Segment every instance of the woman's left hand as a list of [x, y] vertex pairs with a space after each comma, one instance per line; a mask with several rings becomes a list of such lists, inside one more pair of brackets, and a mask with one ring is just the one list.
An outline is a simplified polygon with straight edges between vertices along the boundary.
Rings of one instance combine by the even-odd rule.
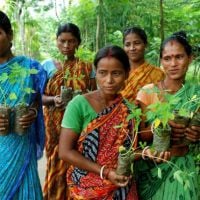
[[35, 120], [37, 116], [37, 113], [33, 110], [29, 109], [29, 110], [28, 114], [22, 116], [19, 120], [19, 124], [24, 128], [28, 128]]
[[200, 141], [200, 126], [194, 126], [186, 128], [185, 134], [186, 138], [192, 142], [196, 142]]

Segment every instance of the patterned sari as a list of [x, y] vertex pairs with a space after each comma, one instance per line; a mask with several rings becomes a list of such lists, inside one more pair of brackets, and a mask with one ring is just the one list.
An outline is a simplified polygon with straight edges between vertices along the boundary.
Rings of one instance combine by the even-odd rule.
[[[128, 136], [130, 133], [130, 123], [126, 120], [128, 113], [128, 109], [124, 102], [122, 98], [118, 98], [114, 104], [110, 107], [106, 108], [100, 113], [98, 114], [97, 118], [92, 121], [88, 125], [81, 134], [80, 138], [79, 138], [77, 147], [79, 152], [80, 152], [87, 158], [102, 165], [105, 165], [110, 168], [116, 168], [118, 157], [119, 146], [123, 145], [130, 146], [130, 140]], [[125, 200], [137, 200], [137, 194], [135, 184], [133, 180], [126, 187], [120, 188], [114, 185], [109, 181], [104, 179], [102, 180], [99, 175], [94, 173], [83, 170], [71, 165], [67, 173], [67, 178], [69, 193], [69, 199], [89, 199], [100, 200], [104, 199], [109, 200], [114, 199]], [[119, 125], [122, 124], [122, 128], [115, 128], [115, 126]]]
[[[65, 177], [68, 165], [63, 161], [59, 159], [58, 154], [58, 145], [59, 137], [61, 129], [61, 122], [64, 114], [64, 110], [61, 110], [52, 106], [45, 106], [44, 111], [46, 131], [46, 142], [45, 147], [47, 159], [47, 168], [46, 172], [45, 183], [43, 192], [44, 194], [44, 199], [50, 199], [55, 200], [57, 199], [62, 200], [66, 199], [67, 194], [66, 191], [67, 186]], [[63, 70], [56, 71], [52, 78], [48, 81], [45, 93], [45, 95], [50, 96], [55, 96], [60, 94], [62, 85], [65, 85], [66, 87], [70, 87], [74, 90], [79, 89], [85, 93], [90, 86], [90, 74], [92, 70], [92, 66], [77, 59], [70, 63], [64, 63]], [[63, 77], [66, 71], [67, 71], [69, 75], [68, 79], [64, 81]]]
[[160, 68], [153, 66], [146, 62], [144, 63], [136, 69], [132, 70], [131, 71], [127, 80], [126, 83], [125, 89], [121, 92], [124, 98], [128, 99], [131, 103], [132, 102], [135, 100], [137, 93], [141, 87], [142, 88], [145, 85], [151, 83], [156, 83], [163, 79], [164, 79], [164, 73]]
[[[136, 167], [135, 170], [139, 195], [142, 200], [156, 200], [160, 199], [165, 200], [200, 200], [200, 194], [198, 182], [200, 180], [200, 176], [196, 172], [194, 160], [192, 156], [193, 148], [191, 148], [189, 152], [185, 156], [177, 157], [174, 156], [170, 161], [176, 165], [180, 169], [189, 173], [194, 173], [192, 176], [188, 177], [188, 183], [190, 187], [184, 190], [184, 185], [180, 183], [174, 179], [174, 173], [178, 168], [173, 167], [166, 163], [159, 164], [156, 168], [155, 164], [151, 161], [146, 161], [142, 160], [134, 162]], [[177, 93], [173, 94], [181, 100], [176, 104], [174, 109], [178, 109], [196, 94], [200, 98], [200, 85], [193, 85], [186, 83]], [[147, 102], [151, 99], [154, 101], [159, 97], [154, 98], [149, 98], [149, 95], [153, 96], [157, 96], [157, 93], [146, 93], [146, 91], [144, 95], [142, 89], [138, 94], [137, 100], [138, 99], [147, 105], [151, 104], [156, 102]], [[194, 103], [187, 106], [188, 110], [195, 111], [198, 106]], [[162, 172], [162, 179], [158, 178], [158, 166]], [[150, 88], [152, 89], [152, 85], [148, 84], [145, 89]]]
[[[1, 81], [0, 87], [3, 91], [5, 96], [8, 97], [11, 92], [15, 93], [18, 99], [12, 100], [6, 97], [6, 104], [12, 108], [21, 102], [21, 97], [26, 97], [22, 100], [31, 105], [35, 100], [37, 95], [39, 95], [39, 105], [38, 116], [34, 123], [28, 129], [26, 133], [20, 136], [11, 130], [7, 135], [3, 136], [0, 135], [0, 200], [9, 200], [13, 199], [18, 200], [25, 200], [29, 199], [34, 200], [42, 200], [42, 193], [39, 179], [37, 169], [37, 158], [41, 157], [43, 152], [44, 144], [44, 124], [43, 117], [41, 96], [43, 92], [44, 87], [46, 78], [46, 74], [38, 62], [22, 56], [12, 58], [8, 63], [0, 64], [0, 76], [4, 73], [10, 74], [10, 71], [16, 66], [20, 66], [27, 69], [33, 68], [38, 70], [38, 73], [29, 77], [24, 78], [20, 76], [15, 77], [16, 83], [12, 84], [8, 79], [5, 81]], [[26, 87], [34, 89], [35, 93], [27, 95], [28, 94], [24, 95], [24, 88], [28, 88]], [[0, 100], [1, 104], [5, 103], [4, 100], [3, 95], [0, 95]], [[20, 81], [23, 78], [23, 89], [20, 82]], [[11, 125], [13, 120], [13, 115], [11, 115]]]

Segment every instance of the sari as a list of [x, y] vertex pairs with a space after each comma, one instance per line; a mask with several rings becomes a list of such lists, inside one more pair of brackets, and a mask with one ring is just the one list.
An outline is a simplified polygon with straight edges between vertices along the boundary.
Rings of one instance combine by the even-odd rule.
[[[9, 78], [5, 81], [1, 81], [0, 86], [5, 96], [8, 97], [11, 92], [14, 92], [18, 98], [12, 100], [8, 98], [4, 99], [2, 94], [0, 96], [0, 100], [1, 104], [7, 103], [6, 104], [13, 108], [18, 104], [22, 102], [26, 102], [30, 106], [39, 96], [39, 102], [38, 115], [36, 119], [32, 124], [27, 130], [25, 134], [21, 135], [16, 134], [13, 130], [10, 130], [8, 134], [4, 136], [0, 135], [0, 200], [9, 200], [13, 199], [18, 200], [25, 200], [29, 199], [34, 200], [42, 200], [42, 192], [39, 178], [37, 168], [37, 158], [40, 158], [42, 156], [44, 145], [44, 124], [42, 108], [42, 102], [41, 98], [43, 91], [45, 83], [46, 78], [46, 74], [39, 63], [23, 56], [18, 56], [13, 58], [6, 63], [0, 65], [0, 74], [6, 73], [9, 74], [12, 69], [17, 66], [22, 67], [26, 69], [34, 69], [38, 70], [38, 74], [31, 75], [26, 77], [20, 76], [15, 77], [16, 82], [13, 84], [9, 79]], [[32, 88], [36, 93], [27, 94], [24, 92], [24, 88]], [[13, 115], [11, 115], [11, 126], [13, 122]], [[23, 82], [23, 86], [21, 85], [20, 80]], [[24, 97], [23, 99], [20, 97]]]
[[[178, 169], [175, 167], [173, 167], [166, 163], [159, 164], [156, 168], [155, 164], [151, 161], [147, 161], [141, 160], [135, 162], [135, 170], [137, 183], [139, 196], [143, 200], [157, 200], [159, 199], [166, 200], [170, 199], [175, 200], [196, 200], [200, 199], [199, 185], [198, 181], [200, 177], [196, 170], [193, 155], [192, 157], [194, 147], [192, 147], [186, 155], [178, 157], [179, 156], [173, 156], [170, 161], [180, 169], [189, 173], [194, 173], [192, 176], [188, 177], [189, 188], [185, 189], [183, 184], [174, 179], [174, 172]], [[183, 86], [177, 93], [173, 94], [176, 97], [180, 98], [179, 102], [174, 106], [174, 110], [179, 109], [195, 95], [200, 96], [200, 85], [193, 85], [186, 82]], [[144, 91], [148, 89], [151, 89], [155, 86], [152, 84], [144, 86], [144, 90], [141, 90], [138, 94], [137, 99], [142, 102], [147, 106], [156, 102], [159, 98], [157, 93], [149, 93]], [[191, 111], [195, 111], [197, 108], [197, 104], [193, 103], [186, 107]], [[158, 166], [161, 170], [162, 174], [162, 179], [158, 178]]]
[[[130, 138], [133, 136], [130, 136], [131, 132], [131, 124], [126, 120], [128, 115], [129, 111], [124, 101], [121, 96], [115, 100], [112, 106], [106, 108], [98, 114], [96, 118], [90, 122], [82, 132], [80, 136], [78, 141], [77, 146], [78, 151], [82, 153], [85, 157], [97, 163], [102, 166], [105, 165], [110, 168], [116, 168], [119, 152], [119, 148], [122, 144], [126, 147], [130, 147], [131, 143]], [[131, 180], [127, 186], [122, 188], [116, 186], [109, 181], [105, 179], [101, 179], [99, 175], [97, 174], [80, 169], [74, 166], [70, 166], [67, 172], [67, 179], [69, 194], [69, 198], [67, 199], [72, 199], [76, 200], [80, 199], [107, 200], [117, 199], [124, 200], [138, 200], [137, 195], [136, 188], [134, 180]], [[117, 125], [122, 125], [122, 128], [116, 128]]]
[[159, 68], [149, 64], [150, 63], [144, 62], [143, 64], [136, 69], [132, 69], [129, 74], [129, 76], [126, 82], [125, 88], [121, 93], [123, 97], [131, 102], [132, 102], [135, 100], [137, 93], [141, 87], [142, 88], [145, 85], [151, 83], [156, 83], [163, 79], [164, 79], [164, 72], [160, 69]]
[[[47, 161], [47, 165], [45, 181], [43, 192], [44, 194], [44, 199], [57, 199], [61, 200], [66, 199], [67, 194], [66, 190], [67, 186], [65, 177], [68, 166], [65, 162], [59, 159], [58, 154], [58, 147], [59, 137], [61, 129], [61, 122], [64, 114], [64, 110], [62, 110], [53, 106], [44, 106], [44, 112], [46, 132], [46, 139], [45, 146]], [[62, 85], [65, 85], [66, 87], [70, 87], [74, 90], [81, 90], [84, 94], [90, 86], [90, 75], [92, 71], [92, 67], [90, 64], [83, 62], [77, 59], [70, 63], [64, 63], [63, 70], [57, 70], [48, 81], [45, 92], [45, 95], [50, 96], [55, 96], [60, 94]], [[67, 70], [69, 74], [68, 79], [64, 80], [64, 75]]]

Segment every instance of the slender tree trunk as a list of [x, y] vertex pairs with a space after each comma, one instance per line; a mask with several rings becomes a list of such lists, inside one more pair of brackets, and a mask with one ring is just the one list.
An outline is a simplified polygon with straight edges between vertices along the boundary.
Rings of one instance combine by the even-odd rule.
[[164, 39], [164, 19], [163, 4], [163, 0], [160, 0], [160, 31], [161, 43]]
[[96, 36], [96, 51], [97, 51], [103, 46], [104, 42], [104, 34], [103, 27], [104, 29], [103, 24], [103, 0], [98, 0], [97, 11], [97, 21]]

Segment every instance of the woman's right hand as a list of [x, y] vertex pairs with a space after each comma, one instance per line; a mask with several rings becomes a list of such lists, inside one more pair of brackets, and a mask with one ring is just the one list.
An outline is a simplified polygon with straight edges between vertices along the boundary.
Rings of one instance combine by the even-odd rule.
[[55, 107], [65, 109], [65, 105], [63, 101], [62, 100], [60, 95], [56, 95], [54, 98], [54, 101]]
[[127, 186], [127, 185], [129, 181], [132, 177], [131, 176], [129, 177], [121, 175], [118, 175], [114, 169], [112, 170], [110, 170], [107, 177], [109, 181], [110, 180], [113, 184], [117, 185], [115, 186], [123, 187]]
[[9, 124], [9, 122], [5, 115], [4, 114], [0, 114], [0, 131], [3, 131], [7, 129]]
[[145, 157], [146, 157], [158, 163], [165, 162], [167, 162], [169, 159], [170, 161], [171, 155], [170, 151], [165, 151], [158, 153], [157, 151], [153, 151], [149, 148], [145, 150], [144, 153]]

